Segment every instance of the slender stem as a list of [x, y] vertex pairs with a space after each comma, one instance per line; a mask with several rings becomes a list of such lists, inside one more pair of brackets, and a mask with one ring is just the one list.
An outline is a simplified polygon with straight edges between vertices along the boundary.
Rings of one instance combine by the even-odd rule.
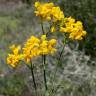
[[42, 17], [41, 20], [41, 26], [43, 34], [45, 34], [44, 27], [43, 26]]
[[[66, 42], [66, 37], [64, 36], [65, 37], [63, 41], [63, 47], [59, 55], [58, 61], [53, 75], [53, 79], [54, 79], [55, 79], [58, 68], [59, 63], [60, 65], [61, 58], [63, 54]], [[54, 80], [53, 80], [52, 85], [54, 86]]]
[[60, 62], [62, 55], [64, 51], [65, 45], [63, 45], [63, 47], [61, 51], [58, 59], [58, 64]]
[[55, 72], [54, 75], [55, 73], [54, 77], [54, 79], [57, 72], [59, 62], [60, 63], [62, 55], [64, 51], [65, 45], [63, 45], [63, 47], [60, 53], [58, 60], [55, 71], [53, 72]]
[[58, 59], [58, 64], [59, 62], [60, 61], [63, 54], [66, 42], [66, 37], [64, 33], [64, 40], [62, 41], [63, 45], [63, 47], [61, 51]]
[[46, 56], [44, 55], [42, 56], [43, 60], [43, 71], [44, 79], [45, 89], [47, 90], [48, 89], [47, 86], [46, 73], [46, 67], [45, 69], [46, 61]]
[[[47, 86], [46, 73], [46, 67], [45, 69], [46, 65], [46, 56], [44, 55], [42, 55], [43, 68], [43, 72], [44, 80], [45, 89], [47, 90], [48, 89]], [[43, 36], [45, 33], [44, 28], [42, 20], [42, 17], [41, 20], [41, 25]]]
[[31, 60], [31, 72], [33, 80], [35, 90], [36, 94], [36, 96], [37, 96], [37, 88], [35, 80], [35, 78], [33, 70], [33, 68], [34, 70], [33, 65]]
[[47, 37], [51, 32], [50, 33], [51, 27], [53, 25], [50, 24], [48, 31], [46, 34]]

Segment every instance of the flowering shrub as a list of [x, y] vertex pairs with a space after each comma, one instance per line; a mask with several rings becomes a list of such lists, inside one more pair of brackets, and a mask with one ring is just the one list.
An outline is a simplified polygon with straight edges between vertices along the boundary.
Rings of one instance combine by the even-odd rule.
[[[87, 32], [83, 29], [83, 26], [81, 21], [76, 21], [74, 18], [70, 17], [65, 17], [63, 12], [60, 8], [59, 6], [56, 6], [52, 3], [45, 3], [35, 2], [35, 12], [34, 12], [36, 15], [40, 20], [42, 31], [42, 35], [37, 37], [32, 35], [24, 44], [25, 45], [21, 47], [19, 46], [13, 45], [9, 48], [13, 51], [12, 52], [11, 54], [8, 54], [7, 60], [7, 64], [13, 67], [14, 68], [18, 67], [20, 61], [24, 61], [25, 62], [27, 67], [31, 70], [34, 86], [36, 94], [36, 95], [38, 94], [36, 81], [35, 79], [34, 72], [34, 68], [33, 59], [41, 56], [42, 57], [42, 61], [43, 73], [44, 78], [45, 92], [44, 91], [45, 95], [48, 90], [49, 89], [47, 83], [47, 78], [46, 69], [47, 71], [46, 63], [47, 59], [45, 58], [49, 55], [53, 55], [57, 53], [58, 53], [58, 47], [56, 47], [58, 44], [58, 40], [61, 40], [62, 44], [62, 49], [57, 59], [56, 69], [55, 72], [58, 70], [58, 66], [57, 65], [61, 63], [61, 58], [64, 51], [65, 45], [66, 45], [68, 40], [74, 41], [74, 40], [78, 41], [83, 39], [83, 37], [85, 37]], [[64, 36], [62, 41], [59, 37], [58, 39], [58, 35], [56, 38], [51, 37], [53, 38], [49, 39], [48, 37], [48, 33], [50, 34], [51, 33], [55, 34], [55, 32], [60, 32], [60, 34]], [[46, 22], [50, 24], [50, 27], [47, 33], [45, 30], [44, 25], [44, 22]], [[55, 73], [54, 76], [52, 77], [55, 77]]]

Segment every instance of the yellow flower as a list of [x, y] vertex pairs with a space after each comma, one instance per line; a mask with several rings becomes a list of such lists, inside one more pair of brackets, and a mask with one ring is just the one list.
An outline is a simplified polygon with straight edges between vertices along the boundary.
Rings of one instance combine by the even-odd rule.
[[[56, 39], [52, 39], [48, 41], [47, 39], [46, 41], [46, 37], [45, 39], [46, 35], [42, 35], [41, 38], [40, 48], [39, 51], [40, 49], [40, 54], [43, 55], [52, 54], [56, 52], [56, 49], [54, 47], [56, 44]], [[44, 39], [42, 39], [43, 36]]]
[[31, 36], [27, 41], [26, 43], [25, 41], [25, 44], [23, 48], [21, 49], [23, 49], [24, 59], [27, 63], [30, 63], [31, 59], [34, 57], [38, 56], [40, 53], [39, 49], [38, 51], [40, 41], [37, 37], [33, 36]]
[[18, 53], [21, 48], [22, 47], [18, 45], [17, 48], [15, 45], [11, 45], [13, 46], [10, 46], [10, 48], [13, 52], [13, 54], [18, 54]]
[[35, 2], [34, 6], [37, 8], [39, 5], [40, 7], [40, 2], [36, 1], [38, 2]]
[[68, 25], [69, 24], [75, 23], [75, 19], [70, 16], [71, 17], [65, 18], [65, 23], [66, 21]]
[[55, 22], [62, 20], [64, 18], [64, 14], [63, 11], [61, 11], [60, 7], [53, 7], [51, 13], [51, 15], [54, 23]]
[[81, 21], [77, 21], [76, 23], [75, 19], [74, 19], [71, 17], [67, 18], [65, 18], [64, 23], [64, 25], [60, 27], [60, 32], [65, 32], [69, 33], [69, 38], [72, 40], [82, 40], [83, 38], [87, 33], [87, 32], [83, 30], [83, 26]]
[[41, 38], [41, 40], [46, 40], [46, 35], [42, 35]]
[[12, 54], [8, 54], [7, 60], [7, 64], [8, 64], [13, 67], [16, 68], [14, 67], [18, 67], [17, 66], [19, 62], [19, 61], [23, 59], [23, 55], [21, 54], [19, 54], [19, 52], [21, 48], [22, 47], [18, 46], [13, 45], [9, 48], [12, 50]]
[[46, 35], [42, 35], [41, 37], [41, 41], [39, 49], [40, 50], [40, 54], [43, 55], [49, 54], [48, 53], [48, 48], [47, 50], [48, 42], [46, 39]]
[[46, 21], [53, 20], [51, 21], [56, 22], [62, 20], [64, 18], [64, 14], [63, 11], [61, 11], [60, 7], [56, 6], [52, 3], [45, 3], [35, 2], [35, 6], [36, 10], [35, 12], [36, 16], [38, 16], [42, 18], [42, 20], [48, 20]]
[[56, 32], [56, 27], [54, 26], [52, 26], [50, 30], [52, 32]]
[[56, 45], [56, 41], [57, 43], [56, 39], [52, 39], [50, 40], [49, 41], [49, 45], [53, 45], [51, 46]]
[[60, 27], [60, 32], [69, 32], [69, 33], [73, 31], [73, 28], [75, 23], [75, 19], [71, 17], [67, 17], [69, 18], [65, 18], [63, 21], [64, 23], [65, 24]]
[[49, 40], [48, 44], [49, 42], [48, 47], [50, 53], [53, 54], [57, 51], [56, 50], [54, 47], [55, 46], [57, 41], [55, 40], [57, 39], [53, 39]]
[[45, 3], [35, 2], [35, 6], [36, 10], [35, 12], [36, 16], [40, 16], [43, 20], [49, 20], [47, 21], [51, 20], [51, 16], [50, 11], [51, 13], [52, 7], [55, 5], [52, 3]]

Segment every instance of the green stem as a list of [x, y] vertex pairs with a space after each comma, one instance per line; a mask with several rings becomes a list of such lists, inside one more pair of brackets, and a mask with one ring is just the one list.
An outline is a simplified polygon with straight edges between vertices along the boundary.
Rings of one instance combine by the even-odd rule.
[[47, 86], [46, 73], [46, 56], [44, 55], [42, 56], [43, 60], [43, 69], [44, 81], [45, 89], [47, 90], [48, 89]]
[[64, 40], [62, 41], [63, 45], [63, 47], [59, 55], [58, 62], [59, 63], [63, 54], [66, 43], [66, 37], [64, 33]]
[[[44, 55], [42, 55], [42, 61], [43, 65], [42, 63], [43, 67], [43, 73], [44, 81], [45, 89], [47, 90], [48, 89], [47, 86], [46, 73], [46, 67], [45, 69], [46, 65], [46, 56]], [[42, 19], [41, 17], [41, 23], [42, 33], [44, 36], [45, 33], [43, 23]]]
[[51, 23], [47, 33], [46, 32], [46, 36], [47, 36], [51, 33], [50, 30], [52, 26]]
[[[64, 34], [63, 46], [63, 47], [59, 55], [58, 61], [54, 72], [53, 78], [53, 80], [54, 78], [55, 79], [58, 68], [59, 63], [60, 65], [61, 58], [63, 54], [66, 42], [66, 38]], [[54, 80], [53, 81], [52, 84], [54, 86]], [[53, 87], [53, 88], [54, 88], [54, 87]]]
[[34, 70], [33, 65], [31, 60], [31, 72], [33, 80], [35, 90], [36, 94], [36, 96], [37, 96], [37, 88], [35, 80], [35, 78], [33, 70], [33, 68]]
[[65, 45], [63, 45], [63, 47], [61, 51], [58, 59], [58, 64], [60, 62], [62, 55], [64, 51]]
[[43, 34], [45, 34], [44, 27], [43, 26], [42, 17], [41, 20], [41, 26]]

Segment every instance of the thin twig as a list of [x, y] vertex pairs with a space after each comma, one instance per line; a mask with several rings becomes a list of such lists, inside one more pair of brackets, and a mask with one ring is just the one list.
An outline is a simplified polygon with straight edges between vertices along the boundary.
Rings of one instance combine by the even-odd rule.
[[41, 17], [41, 26], [43, 34], [45, 34], [44, 28], [43, 24], [42, 19]]
[[[58, 68], [59, 63], [60, 65], [61, 58], [63, 54], [66, 42], [66, 38], [64, 34], [64, 36], [63, 47], [59, 55], [58, 61], [54, 72], [53, 79], [57, 76], [56, 75]], [[51, 84], [54, 86], [54, 83]], [[53, 80], [53, 82], [54, 82], [54, 81]]]
[[46, 73], [46, 56], [44, 55], [42, 56], [43, 62], [43, 69], [44, 79], [45, 89], [47, 90], [48, 89], [47, 86]]
[[31, 64], [31, 73], [33, 80], [35, 90], [36, 96], [37, 96], [37, 88], [35, 80], [35, 78], [33, 70], [34, 69], [33, 66], [32, 61], [30, 62]]

